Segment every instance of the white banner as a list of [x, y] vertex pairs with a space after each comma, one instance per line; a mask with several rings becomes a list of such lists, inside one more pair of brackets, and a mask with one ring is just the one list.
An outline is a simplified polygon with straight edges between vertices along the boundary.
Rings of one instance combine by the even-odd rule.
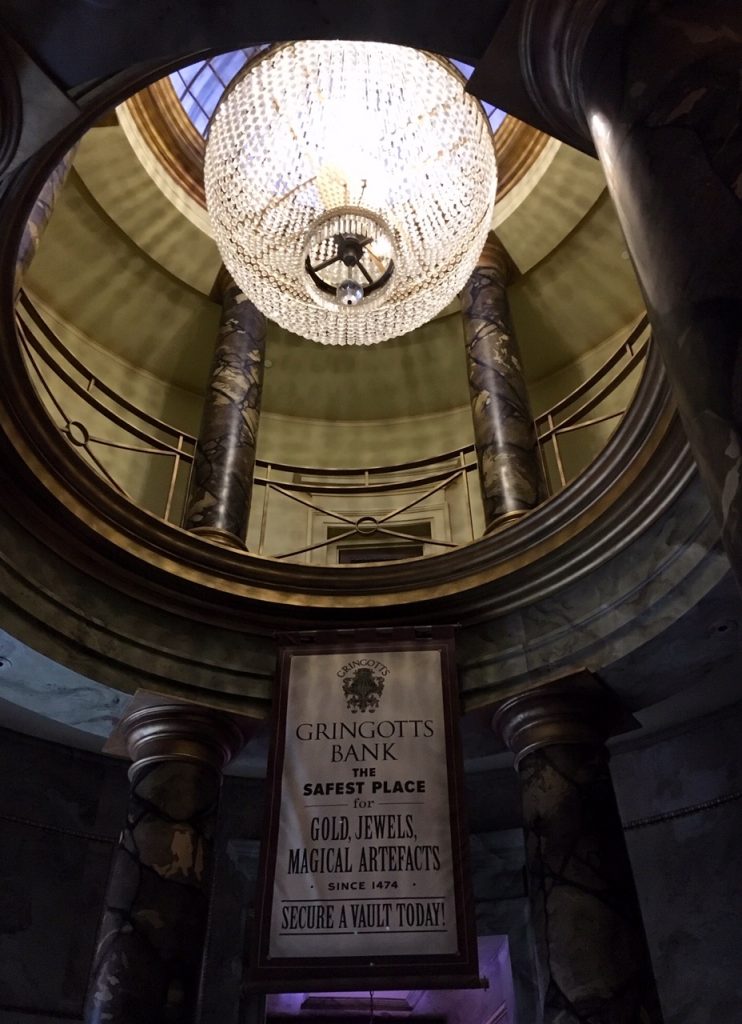
[[459, 950], [451, 821], [442, 650], [418, 649], [296, 654], [291, 657], [285, 700], [282, 760], [277, 766], [281, 786], [274, 860], [267, 959], [361, 957], [371, 964], [376, 956], [456, 955]]

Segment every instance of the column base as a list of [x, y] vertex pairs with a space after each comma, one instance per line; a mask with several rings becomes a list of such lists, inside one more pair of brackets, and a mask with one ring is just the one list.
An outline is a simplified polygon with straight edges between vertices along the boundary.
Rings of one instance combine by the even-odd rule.
[[195, 527], [188, 530], [189, 533], [193, 533], [213, 542], [247, 552], [248, 550], [246, 543], [229, 531], [218, 528], [206, 527]]
[[485, 528], [484, 536], [487, 536], [514, 523], [532, 511], [532, 509], [518, 509], [504, 513], [499, 516], [490, 524]]

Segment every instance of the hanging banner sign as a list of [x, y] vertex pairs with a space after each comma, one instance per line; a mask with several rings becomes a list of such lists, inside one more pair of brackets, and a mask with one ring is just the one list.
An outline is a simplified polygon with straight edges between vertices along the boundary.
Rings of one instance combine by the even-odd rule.
[[286, 648], [281, 653], [276, 731], [269, 770], [269, 806], [255, 949], [250, 971], [253, 983], [279, 991], [365, 988], [380, 978], [433, 987], [460, 987], [477, 983], [476, 945], [464, 867], [465, 835], [462, 822], [460, 762], [452, 639]]

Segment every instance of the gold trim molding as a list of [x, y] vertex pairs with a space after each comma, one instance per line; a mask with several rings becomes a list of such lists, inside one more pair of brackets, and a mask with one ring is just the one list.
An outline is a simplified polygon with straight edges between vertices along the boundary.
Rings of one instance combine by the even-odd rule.
[[135, 94], [122, 105], [131, 116], [140, 134], [166, 173], [196, 202], [205, 207], [205, 194], [203, 182], [204, 141], [186, 114], [167, 75], [147, 88]]

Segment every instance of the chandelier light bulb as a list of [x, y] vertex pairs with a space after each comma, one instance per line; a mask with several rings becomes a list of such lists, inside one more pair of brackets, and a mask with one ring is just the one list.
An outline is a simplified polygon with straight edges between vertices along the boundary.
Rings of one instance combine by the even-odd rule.
[[348, 278], [337, 287], [337, 296], [341, 304], [347, 306], [356, 305], [362, 301], [364, 297], [364, 290], [361, 284]]
[[371, 344], [404, 334], [430, 320], [456, 296], [470, 276], [490, 228], [496, 188], [496, 163], [490, 125], [479, 102], [465, 92], [465, 81], [447, 60], [404, 47], [364, 42], [306, 41], [279, 45], [254, 59], [226, 92], [212, 120], [205, 152], [205, 192], [214, 236], [226, 266], [242, 290], [271, 320], [306, 338], [330, 344]]

